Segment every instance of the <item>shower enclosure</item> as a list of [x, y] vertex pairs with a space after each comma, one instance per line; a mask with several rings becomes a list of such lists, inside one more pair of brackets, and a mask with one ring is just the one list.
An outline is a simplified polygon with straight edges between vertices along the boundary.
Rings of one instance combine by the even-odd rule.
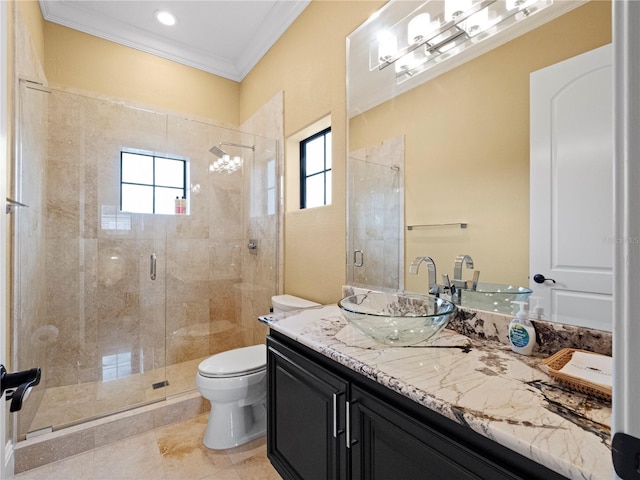
[[352, 286], [387, 291], [402, 291], [404, 287], [404, 202], [404, 137], [395, 137], [386, 140], [381, 144], [351, 152], [347, 160], [347, 283]]
[[[184, 118], [41, 86], [21, 81], [13, 197], [27, 206], [13, 209], [13, 261], [12, 342], [15, 369], [42, 367], [42, 379], [18, 415], [17, 438], [66, 427], [193, 390], [198, 363], [206, 356], [232, 348], [263, 342], [266, 331], [256, 317], [269, 311], [270, 298], [277, 290], [278, 184], [277, 141], [271, 139]], [[152, 213], [142, 197], [124, 202], [122, 193], [131, 188], [152, 191], [150, 202], [182, 190], [187, 211]], [[123, 160], [130, 153], [151, 164], [151, 181], [129, 179]], [[223, 143], [240, 168], [225, 173], [213, 167], [216, 158], [209, 150]], [[174, 162], [182, 167], [183, 186], [175, 175], [161, 175], [161, 163]]]

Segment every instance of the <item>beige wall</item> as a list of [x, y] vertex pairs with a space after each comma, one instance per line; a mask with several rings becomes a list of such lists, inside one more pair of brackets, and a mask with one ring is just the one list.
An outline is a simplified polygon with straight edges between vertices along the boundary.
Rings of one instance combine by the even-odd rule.
[[[405, 224], [432, 224], [467, 221], [469, 228], [437, 227], [408, 231], [405, 235], [406, 267], [415, 256], [433, 256], [439, 272], [452, 276], [454, 259], [459, 254], [470, 254], [481, 272], [480, 281], [528, 285], [529, 241], [529, 73], [611, 42], [611, 2], [595, 1], [587, 4], [534, 31], [438, 77], [392, 100], [353, 119], [350, 123], [350, 150], [355, 150], [404, 133], [406, 142], [405, 173]], [[407, 290], [426, 292], [426, 276], [405, 275]], [[464, 278], [471, 278], [471, 273], [465, 273]]]
[[45, 48], [44, 43], [44, 19], [43, 19], [38, 0], [22, 0], [17, 2], [21, 16], [29, 32], [31, 45], [36, 56], [40, 64], [44, 64], [44, 52]]
[[165, 110], [213, 120], [232, 126], [238, 126], [239, 83], [189, 67], [90, 35], [49, 22], [45, 22], [44, 35], [45, 43], [45, 71], [50, 85], [97, 93], [107, 96], [154, 106]]
[[[333, 2], [314, 0], [240, 84], [47, 22], [43, 34], [46, 74], [50, 83], [152, 105], [236, 125], [248, 118], [279, 91], [284, 92], [284, 137], [289, 137], [327, 114], [331, 115], [333, 130], [334, 183], [332, 206], [288, 213], [285, 218], [284, 291], [325, 303], [338, 300], [345, 275], [345, 161], [347, 145], [345, 103], [345, 37], [386, 2], [382, 1], [351, 1]], [[439, 129], [445, 122], [435, 114], [423, 124], [406, 117], [401, 121], [412, 126], [414, 132], [422, 136], [431, 129], [436, 142], [429, 152], [437, 166], [439, 175], [434, 175], [434, 163], [407, 162], [406, 221], [411, 222], [442, 213], [446, 207], [431, 199], [445, 199], [452, 218], [457, 217], [456, 192], [471, 191], [473, 200], [463, 205], [478, 204], [475, 224], [495, 217], [495, 204], [507, 202], [512, 210], [499, 212], [509, 220], [498, 232], [506, 249], [518, 244], [518, 252], [502, 264], [510, 271], [509, 263], [521, 265], [513, 275], [521, 284], [526, 280], [528, 252], [521, 247], [528, 244], [528, 106], [521, 93], [528, 92], [527, 72], [605, 43], [611, 32], [602, 33], [601, 24], [610, 26], [610, 2], [593, 2], [572, 15], [579, 19], [579, 28], [568, 28], [562, 35], [583, 41], [595, 32], [594, 38], [573, 52], [545, 35], [529, 34], [530, 39], [538, 38], [545, 47], [529, 59], [503, 46], [493, 58], [502, 91], [522, 91], [517, 99], [488, 104], [458, 133], [471, 140], [437, 143], [438, 139], [451, 140], [451, 133]], [[420, 102], [443, 106], [446, 95], [435, 95], [451, 83], [460, 83], [484, 71], [476, 60], [431, 82], [431, 93], [411, 92], [406, 98], [421, 94]], [[366, 122], [371, 131], [360, 141], [353, 142], [352, 148], [363, 146], [373, 138], [387, 138], [400, 133], [402, 129]], [[497, 115], [486, 113], [496, 107], [509, 113], [508, 127], [519, 126], [511, 139], [493, 122]], [[477, 161], [484, 149], [483, 161], [510, 167], [499, 175], [486, 178], [486, 165]], [[424, 237], [413, 237], [419, 240], [407, 240], [407, 256], [430, 253], [423, 251]], [[424, 147], [407, 138], [407, 158], [423, 158]], [[499, 156], [491, 155], [489, 146], [498, 142], [505, 147]], [[442, 172], [454, 172], [455, 181], [437, 182]], [[491, 135], [475, 133], [479, 125], [492, 124]], [[475, 186], [491, 180], [481, 195]], [[491, 79], [487, 77], [481, 85], [491, 91]], [[157, 80], [151, 84], [145, 80], [151, 71]], [[501, 192], [499, 197], [485, 197], [488, 191]], [[477, 258], [493, 259], [483, 251]], [[466, 105], [477, 104], [474, 96]], [[475, 93], [477, 80], [469, 90]], [[122, 75], [123, 66], [127, 67], [127, 75]], [[355, 122], [352, 127], [358, 136]]]
[[317, 0], [312, 2], [244, 80], [241, 85], [240, 106], [241, 119], [248, 115], [279, 90], [285, 91], [285, 139], [326, 115], [331, 114], [333, 145], [333, 198], [330, 206], [287, 213], [285, 217], [284, 286], [285, 292], [323, 303], [336, 302], [341, 296], [341, 287], [345, 280], [345, 231], [346, 85], [346, 37], [386, 2], [380, 1], [352, 1], [330, 2]]

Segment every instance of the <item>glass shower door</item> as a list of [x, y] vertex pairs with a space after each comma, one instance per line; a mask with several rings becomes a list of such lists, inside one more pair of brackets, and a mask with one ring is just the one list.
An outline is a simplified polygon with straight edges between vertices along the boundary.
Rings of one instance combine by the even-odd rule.
[[347, 171], [347, 281], [349, 285], [365, 288], [396, 291], [403, 289], [403, 241], [404, 212], [403, 207], [403, 175], [399, 162], [390, 162], [390, 157], [383, 155], [384, 150], [368, 149], [362, 152], [355, 152], [348, 158]]
[[[22, 199], [31, 206], [23, 211], [14, 231], [16, 287], [14, 298], [14, 357], [18, 368], [43, 367], [42, 380], [19, 417], [18, 440], [30, 432], [61, 428], [162, 399], [165, 395], [165, 296], [166, 220], [163, 216], [120, 212], [120, 154], [123, 148], [136, 148], [156, 152], [166, 152], [167, 117], [163, 115], [66, 92], [36, 90], [22, 85], [20, 103], [19, 148], [16, 183]], [[151, 279], [154, 253], [156, 276]]]

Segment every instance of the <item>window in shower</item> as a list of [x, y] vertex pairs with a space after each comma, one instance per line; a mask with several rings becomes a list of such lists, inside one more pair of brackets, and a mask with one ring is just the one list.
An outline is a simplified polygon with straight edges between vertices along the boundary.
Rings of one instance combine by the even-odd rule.
[[300, 209], [327, 205], [331, 204], [331, 169], [332, 165], [331, 148], [331, 129], [330, 127], [300, 141]]
[[156, 214], [177, 214], [178, 204], [185, 205], [186, 201], [181, 204], [175, 200], [187, 199], [186, 183], [187, 179], [187, 160], [179, 158], [171, 158], [133, 151], [123, 150], [121, 154], [120, 201], [120, 210], [124, 212]]

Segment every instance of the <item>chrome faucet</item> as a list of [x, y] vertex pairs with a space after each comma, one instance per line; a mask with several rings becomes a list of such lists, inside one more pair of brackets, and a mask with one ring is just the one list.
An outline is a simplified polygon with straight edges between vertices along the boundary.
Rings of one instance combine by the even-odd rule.
[[436, 280], [436, 267], [435, 263], [431, 257], [416, 257], [410, 266], [409, 271], [410, 274], [418, 274], [419, 267], [422, 262], [426, 262], [428, 269], [428, 293], [434, 295], [439, 296], [439, 287]]
[[453, 282], [455, 287], [459, 289], [461, 288], [466, 289], [467, 285], [466, 281], [462, 281], [462, 272], [463, 264], [466, 264], [467, 269], [473, 269], [474, 267], [473, 259], [468, 255], [458, 255], [455, 260]]

